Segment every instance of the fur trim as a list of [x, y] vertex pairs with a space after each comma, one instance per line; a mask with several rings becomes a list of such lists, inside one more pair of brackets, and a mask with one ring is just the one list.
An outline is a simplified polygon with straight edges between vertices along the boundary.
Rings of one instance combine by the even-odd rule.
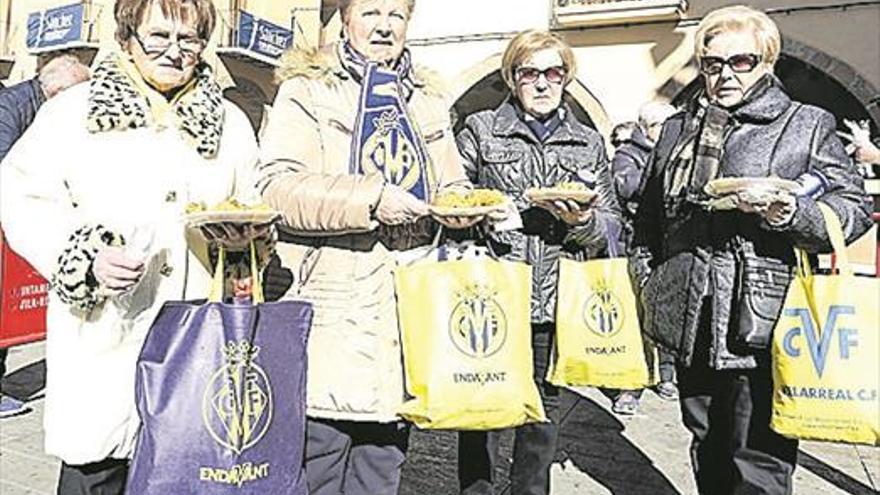
[[[89, 131], [93, 133], [113, 131], [121, 131], [150, 126], [152, 119], [149, 100], [139, 92], [135, 85], [124, 72], [115, 56], [111, 56], [101, 62], [95, 70], [90, 85], [88, 116], [87, 124]], [[224, 123], [225, 113], [221, 89], [214, 79], [210, 66], [202, 65], [197, 70], [195, 88], [174, 105], [174, 112], [178, 119], [180, 131], [204, 158], [213, 158], [218, 154]]]
[[[326, 86], [334, 86], [339, 80], [346, 79], [350, 77], [341, 64], [336, 53], [336, 47], [333, 43], [319, 49], [313, 48], [296, 48], [286, 51], [281, 58], [279, 67], [275, 73], [275, 79], [280, 84], [287, 80], [300, 77], [311, 80], [323, 82]], [[440, 73], [417, 64], [413, 68], [413, 79], [417, 89], [430, 96], [447, 96], [448, 87]]]
[[104, 297], [98, 294], [98, 283], [92, 272], [93, 264], [98, 251], [105, 246], [119, 245], [123, 243], [123, 238], [100, 225], [82, 227], [73, 233], [69, 239], [68, 245], [59, 258], [58, 263], [58, 269], [52, 277], [51, 286], [58, 295], [61, 301], [77, 310], [88, 313], [103, 301]]

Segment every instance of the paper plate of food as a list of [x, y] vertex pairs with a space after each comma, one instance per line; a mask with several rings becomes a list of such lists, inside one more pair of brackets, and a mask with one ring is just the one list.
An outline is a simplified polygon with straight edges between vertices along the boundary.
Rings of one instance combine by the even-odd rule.
[[777, 177], [728, 177], [711, 180], [705, 187], [705, 192], [712, 197], [719, 197], [753, 191], [763, 192], [768, 191], [776, 193], [781, 192], [792, 192], [798, 189], [800, 186], [797, 182]]
[[201, 227], [213, 224], [250, 224], [259, 225], [272, 223], [279, 217], [279, 213], [266, 204], [258, 204], [250, 205], [242, 203], [234, 199], [228, 199], [210, 207], [201, 202], [189, 204], [186, 209], [186, 224], [191, 227]]
[[488, 189], [474, 189], [469, 191], [458, 191], [442, 193], [435, 197], [429, 207], [431, 214], [437, 217], [480, 217], [503, 210], [507, 201], [507, 197], [499, 191]]
[[569, 200], [585, 204], [590, 202], [597, 197], [597, 193], [585, 184], [571, 181], [573, 182], [564, 182], [551, 187], [531, 188], [525, 191], [525, 198], [534, 203], [537, 202], [548, 201]]

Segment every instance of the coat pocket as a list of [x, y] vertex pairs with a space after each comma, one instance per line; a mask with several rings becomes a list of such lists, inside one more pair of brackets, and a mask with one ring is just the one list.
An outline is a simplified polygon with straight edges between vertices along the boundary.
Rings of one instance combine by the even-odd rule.
[[514, 142], [508, 140], [490, 139], [480, 144], [480, 156], [482, 164], [479, 180], [482, 186], [495, 188], [505, 191], [514, 191], [525, 188], [525, 181], [523, 177], [524, 161], [527, 157], [526, 150]]

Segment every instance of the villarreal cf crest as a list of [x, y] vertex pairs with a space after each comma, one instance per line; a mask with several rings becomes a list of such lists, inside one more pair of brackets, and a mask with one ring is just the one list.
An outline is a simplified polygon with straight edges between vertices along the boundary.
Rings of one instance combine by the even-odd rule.
[[593, 293], [587, 300], [583, 309], [583, 318], [589, 330], [602, 337], [610, 337], [618, 333], [623, 326], [624, 313], [622, 303], [606, 281], [600, 280], [593, 288]]
[[381, 173], [387, 182], [397, 185], [423, 200], [429, 200], [429, 169], [423, 142], [415, 126], [408, 116], [405, 103], [402, 99], [397, 74], [380, 68], [374, 64], [369, 64], [363, 81], [360, 105], [353, 142], [351, 160], [351, 173], [368, 174]]
[[226, 360], [226, 364], [215, 372], [203, 396], [203, 418], [204, 424], [214, 440], [221, 445], [239, 454], [259, 442], [266, 433], [272, 421], [272, 391], [268, 376], [254, 361], [260, 349], [246, 341], [229, 342], [223, 350]]
[[458, 350], [466, 355], [476, 358], [482, 358], [491, 356], [498, 352], [505, 344], [507, 337], [507, 323], [504, 311], [496, 299], [495, 290], [489, 287], [476, 285], [468, 287], [458, 294], [459, 301], [453, 309], [449, 325], [449, 334], [453, 343]]

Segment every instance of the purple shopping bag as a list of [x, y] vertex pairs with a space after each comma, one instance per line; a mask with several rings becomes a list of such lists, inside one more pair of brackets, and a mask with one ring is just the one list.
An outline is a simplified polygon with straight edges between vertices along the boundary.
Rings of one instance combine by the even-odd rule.
[[244, 304], [169, 302], [164, 305], [149, 332], [137, 364], [136, 401], [142, 424], [128, 478], [127, 493], [141, 495], [209, 495], [246, 494], [307, 495], [304, 472], [306, 343], [312, 316], [312, 307], [305, 302], [283, 301], [263, 304]]

